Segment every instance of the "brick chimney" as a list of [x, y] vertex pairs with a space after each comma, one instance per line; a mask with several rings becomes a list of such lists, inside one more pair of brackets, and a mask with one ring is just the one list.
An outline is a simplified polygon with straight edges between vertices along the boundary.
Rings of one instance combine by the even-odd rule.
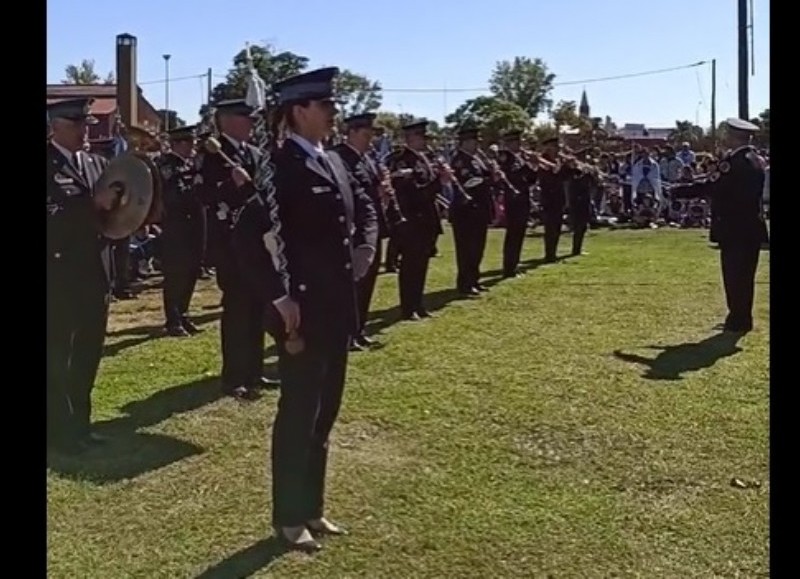
[[118, 111], [124, 124], [129, 127], [138, 124], [138, 97], [136, 52], [137, 38], [127, 33], [116, 36], [116, 68], [117, 90], [117, 101]]

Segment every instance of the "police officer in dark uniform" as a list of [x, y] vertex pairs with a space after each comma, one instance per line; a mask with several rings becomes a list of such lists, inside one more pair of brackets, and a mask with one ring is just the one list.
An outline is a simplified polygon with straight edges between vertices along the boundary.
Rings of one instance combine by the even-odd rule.
[[369, 307], [377, 280], [382, 252], [381, 240], [388, 237], [390, 225], [397, 227], [402, 217], [393, 196], [389, 194], [391, 185], [388, 181], [388, 175], [383, 174], [378, 166], [368, 153], [374, 134], [374, 122], [376, 115], [372, 113], [365, 113], [351, 116], [344, 120], [347, 140], [333, 148], [345, 163], [350, 174], [373, 202], [378, 222], [378, 239], [376, 249], [376, 257], [367, 273], [358, 283], [358, 292], [360, 328], [354, 337], [351, 349], [362, 350], [373, 344], [372, 340], [365, 335], [365, 327], [368, 317]]
[[322, 144], [333, 128], [337, 108], [333, 99], [333, 80], [339, 69], [330, 68], [313, 71], [282, 81], [275, 86], [288, 136], [274, 156], [275, 186], [274, 199], [268, 194], [257, 196], [245, 206], [233, 230], [233, 241], [242, 271], [247, 273], [251, 293], [268, 298], [266, 325], [278, 344], [281, 391], [272, 435], [273, 521], [278, 538], [289, 548], [312, 552], [322, 547], [313, 536], [344, 534], [343, 529], [325, 517], [324, 494], [330, 433], [339, 411], [343, 393], [350, 340], [359, 327], [356, 281], [364, 277], [376, 256], [378, 225], [373, 201], [351, 179], [343, 160], [334, 151], [325, 151]]
[[523, 244], [531, 212], [531, 189], [537, 179], [537, 172], [523, 157], [521, 153], [521, 139], [522, 131], [517, 129], [511, 129], [504, 134], [504, 149], [498, 153], [498, 165], [505, 174], [513, 189], [506, 188], [504, 198], [506, 229], [503, 246], [503, 277], [508, 278], [516, 277], [521, 273], [518, 269]]
[[571, 173], [559, 159], [559, 143], [558, 138], [555, 137], [542, 141], [543, 152], [541, 156], [543, 160], [539, 165], [538, 178], [539, 182], [544, 230], [545, 262], [552, 263], [556, 261], [559, 241], [563, 223], [563, 217], [566, 204], [565, 191], [565, 181], [570, 178]]
[[582, 254], [583, 243], [585, 235], [592, 217], [592, 199], [595, 191], [599, 185], [598, 179], [592, 167], [587, 164], [579, 168], [574, 161], [567, 161], [567, 167], [572, 173], [567, 183], [567, 211], [572, 232], [572, 256], [578, 256]]
[[719, 244], [722, 274], [728, 312], [723, 326], [727, 332], [746, 333], [753, 329], [753, 310], [755, 279], [761, 246], [768, 241], [768, 233], [763, 214], [763, 191], [766, 163], [750, 143], [753, 134], [760, 130], [757, 126], [745, 120], [733, 118], [726, 120], [728, 145], [733, 149], [718, 162], [717, 170], [707, 182], [673, 187], [671, 192], [672, 198], [709, 197], [714, 205], [713, 215], [715, 234]]
[[476, 126], [465, 125], [458, 130], [459, 148], [452, 158], [451, 165], [457, 183], [454, 196], [449, 209], [449, 217], [453, 230], [457, 267], [456, 289], [464, 296], [477, 296], [480, 292], [480, 266], [484, 253], [493, 210], [493, 186], [494, 178], [492, 169], [478, 153], [479, 130]]
[[171, 146], [169, 152], [160, 156], [157, 161], [161, 176], [164, 207], [164, 214], [161, 224], [162, 271], [164, 276], [163, 295], [167, 333], [172, 336], [184, 337], [201, 331], [188, 319], [188, 310], [200, 270], [205, 240], [205, 218], [204, 209], [195, 191], [200, 177], [196, 171], [194, 159], [195, 126], [171, 129], [168, 134]]
[[111, 210], [118, 197], [114, 192], [94, 192], [93, 188], [109, 162], [105, 158], [82, 150], [87, 124], [94, 124], [98, 121], [89, 114], [92, 99], [71, 99], [48, 105], [47, 112], [52, 134], [47, 150], [47, 410], [49, 447], [68, 452], [79, 452], [101, 442], [102, 438], [91, 432], [91, 394], [101, 358], [106, 329], [113, 271], [109, 240], [99, 235], [96, 226], [97, 212]]
[[442, 188], [440, 177], [424, 154], [427, 145], [426, 140], [427, 120], [415, 120], [403, 126], [405, 145], [401, 150], [392, 154], [387, 160], [393, 186], [402, 214], [407, 221], [398, 236], [400, 259], [398, 279], [401, 314], [406, 320], [417, 320], [432, 316], [423, 305], [424, 290], [429, 264], [441, 226], [440, 218], [436, 205], [436, 198]]
[[244, 281], [230, 242], [230, 229], [233, 215], [254, 192], [252, 177], [261, 153], [257, 148], [248, 143], [253, 124], [253, 109], [241, 98], [218, 103], [215, 107], [216, 124], [220, 131], [221, 151], [238, 165], [231, 167], [221, 155], [205, 154], [200, 169], [201, 197], [209, 209], [207, 254], [212, 265], [216, 268], [217, 282], [222, 294], [221, 342], [222, 346], [222, 387], [224, 392], [238, 399], [253, 400], [260, 397], [259, 389], [267, 385], [263, 372], [263, 361], [265, 341], [261, 320], [264, 307], [263, 299], [246, 290]]

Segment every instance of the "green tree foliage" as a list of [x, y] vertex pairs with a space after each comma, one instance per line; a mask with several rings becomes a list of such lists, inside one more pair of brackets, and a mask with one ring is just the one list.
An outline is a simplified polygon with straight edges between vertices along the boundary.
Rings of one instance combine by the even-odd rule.
[[466, 101], [452, 113], [446, 117], [445, 122], [455, 128], [459, 127], [467, 121], [474, 122], [481, 128], [483, 141], [491, 142], [497, 141], [503, 131], [511, 129], [526, 131], [530, 128], [531, 120], [527, 112], [515, 103], [493, 96], [480, 96]]
[[491, 91], [493, 95], [518, 106], [532, 118], [551, 107], [552, 103], [549, 97], [552, 91], [555, 75], [549, 72], [545, 63], [540, 58], [516, 57], [511, 61], [502, 61], [497, 63], [493, 71], [489, 82]]
[[160, 119], [161, 119], [160, 130], [163, 131], [165, 130], [164, 122], [165, 112], [167, 116], [168, 124], [169, 129], [173, 129], [186, 126], [186, 122], [178, 116], [177, 111], [161, 109], [157, 111]]
[[675, 144], [679, 144], [684, 142], [688, 142], [695, 146], [703, 141], [704, 133], [702, 127], [695, 125], [689, 121], [683, 120], [685, 121], [676, 121], [675, 127], [671, 132], [668, 139]]
[[336, 80], [336, 96], [342, 103], [340, 107], [342, 117], [346, 117], [350, 115], [376, 111], [382, 103], [382, 95], [380, 82], [372, 81], [365, 76], [343, 69]]
[[96, 72], [95, 65], [95, 61], [91, 59], [83, 59], [79, 65], [68, 65], [65, 69], [65, 77], [61, 82], [62, 84], [73, 85], [81, 85], [104, 84], [109, 85], [115, 83], [115, 78], [113, 73], [109, 72], [104, 79]]
[[[253, 64], [259, 75], [269, 87], [282, 80], [302, 72], [307, 68], [309, 59], [288, 51], [276, 52], [269, 46], [251, 46], [250, 50], [253, 60]], [[213, 88], [210, 100], [212, 104], [228, 99], [245, 98], [247, 89], [248, 67], [246, 50], [242, 49], [233, 57], [233, 66], [226, 75], [226, 80]]]

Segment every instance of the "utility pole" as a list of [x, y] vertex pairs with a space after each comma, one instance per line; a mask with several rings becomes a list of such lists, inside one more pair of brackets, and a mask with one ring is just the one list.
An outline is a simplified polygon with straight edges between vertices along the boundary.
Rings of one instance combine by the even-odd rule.
[[739, 118], [749, 121], [749, 79], [748, 34], [749, 27], [748, 22], [748, 0], [738, 0], [738, 84]]
[[212, 68], [208, 68], [207, 71], [207, 104], [211, 104], [210, 103], [212, 92]]
[[712, 59], [711, 64], [711, 139], [713, 144], [716, 145], [716, 133], [717, 129], [716, 110], [716, 86], [717, 82], [716, 75], [716, 59]]
[[169, 73], [169, 63], [171, 56], [170, 54], [163, 54], [162, 56], [164, 60], [165, 66], [165, 94], [164, 125], [164, 132], [168, 132], [170, 128], [169, 117], [169, 86], [170, 82]]

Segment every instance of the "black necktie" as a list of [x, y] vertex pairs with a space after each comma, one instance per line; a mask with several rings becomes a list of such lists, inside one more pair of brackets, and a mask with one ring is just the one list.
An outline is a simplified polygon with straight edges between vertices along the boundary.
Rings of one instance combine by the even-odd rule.
[[318, 155], [317, 159], [319, 163], [332, 179], [334, 177], [334, 173], [331, 165], [327, 157], [324, 153]]

